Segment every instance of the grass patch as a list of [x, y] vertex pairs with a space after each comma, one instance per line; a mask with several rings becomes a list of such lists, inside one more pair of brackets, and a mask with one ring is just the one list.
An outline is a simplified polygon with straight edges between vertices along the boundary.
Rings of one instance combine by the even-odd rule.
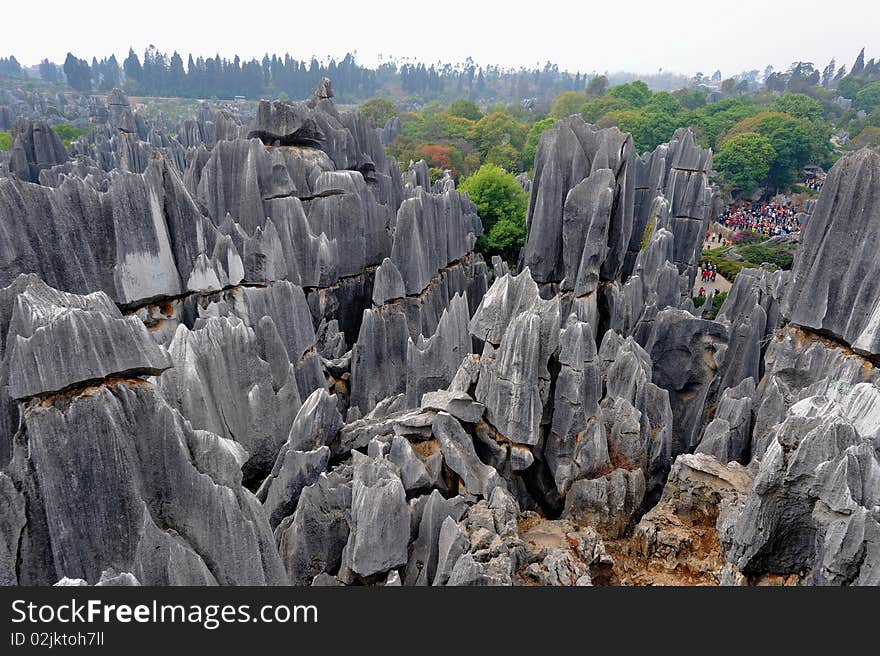
[[774, 246], [767, 246], [763, 243], [752, 243], [737, 248], [737, 252], [746, 262], [755, 266], [759, 266], [764, 263], [768, 263], [772, 264], [780, 269], [787, 270], [791, 269], [793, 262], [793, 253], [788, 250], [784, 245]]
[[724, 253], [725, 247], [721, 247], [702, 251], [702, 261], [708, 261], [717, 267], [717, 273], [732, 283], [740, 271], [744, 268], [756, 268], [761, 265], [748, 262], [729, 259], [725, 258]]
[[0, 151], [6, 151], [10, 150], [12, 146], [12, 142], [11, 133], [8, 131], [0, 131]]

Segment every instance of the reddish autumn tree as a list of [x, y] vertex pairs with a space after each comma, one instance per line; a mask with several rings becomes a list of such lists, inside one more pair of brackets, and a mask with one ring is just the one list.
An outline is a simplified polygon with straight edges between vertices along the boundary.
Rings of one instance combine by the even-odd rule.
[[430, 167], [434, 167], [442, 169], [452, 169], [452, 155], [450, 147], [437, 144], [426, 144], [421, 147], [422, 156]]

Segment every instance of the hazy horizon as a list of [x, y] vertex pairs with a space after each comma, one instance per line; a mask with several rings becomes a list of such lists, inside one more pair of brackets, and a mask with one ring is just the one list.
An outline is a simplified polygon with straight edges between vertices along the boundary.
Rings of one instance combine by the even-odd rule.
[[[824, 3], [811, 0], [772, 3], [742, 0], [722, 13], [709, 13], [707, 3], [687, 0], [649, 6], [630, 0], [622, 0], [611, 7], [568, 7], [558, 0], [542, 2], [540, 14], [528, 15], [511, 8], [449, 0], [441, 5], [413, 5], [397, 0], [372, 5], [372, 9], [348, 0], [333, 2], [334, 14], [347, 20], [311, 17], [299, 30], [295, 10], [287, 20], [279, 10], [262, 25], [256, 16], [252, 22], [195, 5], [153, 0], [149, 17], [105, 0], [89, 3], [100, 8], [73, 14], [39, 27], [40, 40], [27, 30], [11, 30], [5, 35], [2, 56], [14, 55], [22, 65], [31, 66], [46, 58], [61, 64], [68, 51], [89, 60], [115, 54], [121, 63], [131, 46], [140, 57], [149, 44], [170, 55], [176, 49], [186, 61], [187, 55], [253, 58], [288, 53], [299, 60], [340, 58], [352, 51], [361, 65], [372, 67], [392, 57], [400, 61], [459, 63], [471, 57], [476, 64], [516, 68], [542, 67], [548, 61], [569, 72], [623, 72], [648, 75], [659, 71], [689, 75], [719, 71], [726, 76], [771, 65], [779, 71], [795, 61], [810, 61], [820, 69], [832, 58], [849, 67], [864, 45], [867, 59], [880, 55], [872, 51], [880, 16], [880, 3], [851, 2], [845, 12], [831, 13]], [[28, 24], [32, 15], [29, 9], [16, 5], [6, 8], [7, 25]], [[134, 15], [147, 22], [149, 29], [136, 24]], [[120, 21], [132, 29], [119, 30]], [[150, 31], [143, 39], [132, 36]]]

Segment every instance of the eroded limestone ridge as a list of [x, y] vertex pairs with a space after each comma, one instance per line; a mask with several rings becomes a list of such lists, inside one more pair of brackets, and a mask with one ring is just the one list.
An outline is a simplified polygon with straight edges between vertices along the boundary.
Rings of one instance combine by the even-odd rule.
[[714, 321], [700, 317], [689, 298], [713, 199], [708, 177], [712, 157], [687, 129], [640, 157], [627, 134], [566, 118], [542, 135], [529, 188], [528, 237], [518, 265], [493, 259], [492, 273], [474, 248], [483, 228], [474, 205], [448, 175], [432, 184], [425, 162], [412, 163], [405, 174], [384, 152], [400, 123], [375, 131], [357, 112], [338, 112], [325, 79], [308, 102], [262, 101], [254, 117], [206, 106], [184, 121], [148, 120], [118, 90], [101, 99], [65, 99], [67, 111], [90, 117], [97, 129], [64, 149], [33, 102], [15, 124], [13, 149], [0, 165], [0, 584], [375, 585], [880, 584], [880, 296], [875, 254], [880, 238], [880, 156], [867, 150], [845, 157], [833, 168], [805, 229], [793, 272], [745, 270]]

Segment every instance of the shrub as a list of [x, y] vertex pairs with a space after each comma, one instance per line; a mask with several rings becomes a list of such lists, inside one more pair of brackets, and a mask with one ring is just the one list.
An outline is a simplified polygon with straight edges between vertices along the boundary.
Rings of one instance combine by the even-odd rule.
[[88, 133], [89, 129], [76, 127], [68, 124], [58, 124], [52, 127], [52, 128], [61, 139], [65, 147], [69, 147], [70, 143], [83, 135]]
[[747, 230], [741, 230], [734, 233], [731, 237], [731, 242], [736, 245], [745, 244], [762, 241], [766, 239], [763, 235]]
[[744, 261], [755, 266], [759, 266], [764, 263], [769, 263], [781, 269], [787, 270], [791, 269], [793, 262], [793, 254], [789, 251], [785, 245], [769, 247], [760, 243], [752, 243], [743, 246], [737, 249], [738, 253], [743, 257]]
[[488, 254], [501, 254], [511, 260], [515, 258], [515, 254], [525, 241], [526, 232], [525, 217], [528, 199], [524, 191], [514, 175], [493, 164], [485, 164], [473, 175], [462, 182], [460, 190], [469, 194], [470, 198], [476, 205], [486, 234], [480, 238], [479, 249]]
[[[704, 318], [709, 319], [715, 319], [728, 294], [727, 292], [717, 292], [712, 298], [712, 308], [708, 310]], [[695, 307], [699, 308], [704, 306], [707, 300], [707, 297], [694, 296], [696, 297], [692, 297]]]

